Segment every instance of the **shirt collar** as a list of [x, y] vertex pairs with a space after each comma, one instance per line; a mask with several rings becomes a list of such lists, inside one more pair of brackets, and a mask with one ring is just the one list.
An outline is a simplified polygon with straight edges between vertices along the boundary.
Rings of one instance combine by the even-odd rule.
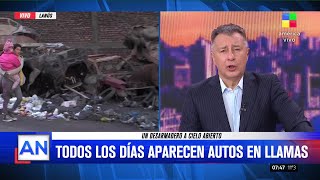
[[[221, 78], [219, 77], [222, 94], [227, 88], [227, 87]], [[239, 87], [242, 91], [243, 87], [243, 75], [239, 82], [237, 86], [235, 87]]]

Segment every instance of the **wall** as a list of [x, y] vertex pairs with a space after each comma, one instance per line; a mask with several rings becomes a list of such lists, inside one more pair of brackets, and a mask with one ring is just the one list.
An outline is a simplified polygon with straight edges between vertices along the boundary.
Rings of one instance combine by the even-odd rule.
[[[152, 26], [158, 24], [159, 14], [150, 12], [146, 13], [121, 12], [111, 13], [78, 12], [66, 12], [62, 13], [58, 12], [56, 20], [16, 20], [23, 25], [37, 30], [42, 35], [38, 41], [52, 43], [61, 42], [74, 47], [86, 47], [92, 50], [92, 53], [103, 53], [109, 55], [119, 55], [124, 57], [128, 55], [129, 52], [122, 44], [124, 37], [134, 25], [143, 25]], [[13, 12], [0, 12], [0, 17], [5, 17], [13, 19]]]

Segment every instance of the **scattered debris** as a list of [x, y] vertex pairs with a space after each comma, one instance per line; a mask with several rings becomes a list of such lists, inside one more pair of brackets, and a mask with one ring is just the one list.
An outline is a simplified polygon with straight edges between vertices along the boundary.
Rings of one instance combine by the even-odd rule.
[[72, 91], [78, 94], [87, 99], [91, 99], [85, 95], [81, 93], [66, 85], [64, 85], [65, 89], [66, 87], [67, 89]]
[[[144, 26], [134, 26], [130, 32], [124, 38], [124, 45], [131, 51], [126, 58], [117, 55], [111, 56], [107, 56], [103, 54], [88, 54], [87, 50], [83, 48], [74, 48], [67, 46], [62, 43], [38, 43], [36, 38], [29, 41], [22, 41], [28, 43], [22, 43], [22, 50], [25, 61], [23, 70], [26, 77], [26, 83], [22, 88], [24, 96], [20, 108], [14, 111], [22, 116], [30, 116], [39, 119], [56, 120], [54, 119], [75, 120], [95, 120], [103, 122], [118, 122], [128, 124], [134, 124], [143, 129], [153, 129], [157, 128], [158, 121], [157, 117], [158, 105], [158, 35], [159, 37], [158, 27]], [[23, 34], [29, 37], [36, 37], [39, 35], [34, 30], [25, 28]], [[22, 32], [20, 23], [16, 30], [5, 35], [16, 36], [20, 36]], [[13, 97], [10, 101], [9, 108], [17, 100]], [[105, 106], [111, 103], [118, 103], [112, 108]], [[0, 109], [4, 100], [0, 98]], [[11, 22], [10, 18], [4, 21]], [[129, 111], [134, 108], [134, 112]], [[149, 114], [144, 113], [148, 110]]]
[[61, 106], [66, 107], [73, 107], [77, 106], [77, 102], [75, 101], [66, 101], [62, 103]]
[[101, 120], [103, 122], [111, 122], [115, 120], [115, 119], [110, 118], [106, 117], [102, 117]]

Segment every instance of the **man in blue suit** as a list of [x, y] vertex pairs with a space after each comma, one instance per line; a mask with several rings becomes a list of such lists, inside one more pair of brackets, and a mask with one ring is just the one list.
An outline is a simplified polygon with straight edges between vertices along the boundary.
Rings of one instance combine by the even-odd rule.
[[276, 75], [271, 74], [267, 75], [245, 72], [249, 51], [245, 30], [238, 25], [230, 24], [220, 26], [212, 32], [211, 38], [212, 44], [212, 58], [218, 70], [218, 75], [207, 79], [191, 86], [186, 96], [183, 108], [180, 127], [180, 131], [188, 131], [192, 132], [197, 131], [240, 132], [269, 132], [276, 131], [276, 125], [279, 121], [283, 125], [286, 131], [313, 131], [312, 126], [304, 115], [304, 111], [292, 100], [289, 97]]

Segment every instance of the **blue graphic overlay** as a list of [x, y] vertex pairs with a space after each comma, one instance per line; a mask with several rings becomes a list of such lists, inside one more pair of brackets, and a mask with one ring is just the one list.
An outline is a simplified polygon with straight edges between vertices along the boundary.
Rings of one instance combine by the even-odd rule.
[[299, 11], [314, 11], [320, 9], [320, 2], [316, 1], [292, 0], [288, 1], [274, 0], [270, 1], [262, 0], [264, 1], [242, 0], [152, 0], [154, 1], [146, 0], [139, 0], [135, 1], [129, 0], [28, 0], [0, 0], [0, 11], [73, 11], [148, 11], [290, 11], [294, 10]]
[[[320, 177], [320, 173], [316, 170], [320, 165], [305, 165], [299, 164], [299, 171], [295, 173], [275, 173], [269, 172], [269, 164], [213, 164], [209, 163], [201, 164], [188, 163], [178, 164], [154, 164], [150, 163], [146, 164], [62, 164], [67, 162], [61, 161], [59, 165], [55, 164], [37, 164], [40, 162], [34, 162], [30, 165], [0, 165], [2, 171], [1, 178], [19, 179], [27, 177], [34, 179], [54, 179], [58, 178], [79, 179], [83, 180], [90, 179], [146, 179], [187, 179], [191, 178], [204, 179], [235, 179], [233, 178], [242, 179], [272, 178], [275, 179], [295, 179]], [[13, 156], [12, 148], [17, 146], [17, 137], [21, 134], [49, 134], [47, 133], [0, 133], [2, 137], [0, 141], [1, 161], [5, 158], [12, 162]], [[62, 144], [75, 145], [80, 144], [85, 145], [104, 144], [108, 141], [90, 141], [60, 141], [53, 141], [51, 145], [51, 150], [55, 144]], [[239, 141], [236, 142], [228, 141], [202, 141], [180, 141], [180, 144], [203, 144], [215, 142], [219, 142], [219, 144], [239, 144]], [[266, 145], [277, 145], [276, 141], [243, 141], [242, 145], [251, 145], [256, 143]], [[306, 139], [313, 139], [320, 134], [312, 134], [308, 135], [303, 133], [297, 136]], [[165, 141], [157, 141], [152, 145], [159, 144], [169, 144]], [[110, 144], [116, 145], [118, 141], [113, 141], [109, 140]], [[140, 143], [146, 145], [151, 140], [146, 140]], [[68, 163], [77, 159], [70, 158]], [[56, 154], [52, 153], [51, 156], [53, 158]], [[191, 160], [185, 159], [186, 163]], [[287, 141], [287, 143], [292, 144], [292, 142]], [[123, 159], [124, 162], [129, 159]], [[171, 144], [175, 144], [172, 140]], [[281, 146], [281, 141], [278, 141]]]
[[[320, 64], [319, 57], [320, 43], [318, 43], [319, 35], [309, 35], [313, 27], [308, 30], [301, 27], [301, 31], [298, 32], [295, 27], [292, 28], [282, 29], [281, 22], [284, 19], [289, 19], [289, 13], [282, 13], [276, 21], [269, 27], [260, 31], [255, 29], [257, 26], [252, 25], [251, 29], [247, 29], [248, 34], [253, 32], [257, 35], [248, 40], [250, 50], [249, 57], [246, 68], [247, 71], [261, 73], [272, 73], [277, 75], [289, 95], [304, 111], [306, 116], [313, 125], [315, 132], [320, 132], [319, 120], [320, 118]], [[197, 83], [210, 77], [216, 75], [217, 71], [211, 57], [211, 43], [207, 35], [207, 31], [212, 25], [208, 23], [200, 28], [193, 28], [195, 36], [188, 41], [189, 36], [187, 35], [183, 38], [176, 38], [171, 34], [183, 32], [179, 26], [171, 26], [170, 23], [164, 24], [160, 44], [160, 66], [161, 80], [160, 84], [161, 88], [161, 119], [160, 123], [161, 131], [178, 131], [180, 123], [183, 103], [188, 88], [193, 84]], [[171, 19], [177, 23], [184, 23], [184, 21], [177, 20], [173, 20], [174, 15], [170, 13], [166, 13], [168, 18], [163, 21], [167, 22]], [[212, 18], [201, 16], [209, 21], [204, 21], [198, 20], [199, 22], [211, 22]], [[268, 16], [274, 13], [266, 12], [258, 15]], [[243, 19], [247, 24], [255, 18]], [[190, 22], [192, 17], [198, 13], [184, 13], [190, 15]], [[298, 17], [297, 22], [302, 24], [303, 19]], [[309, 21], [316, 16], [311, 16], [305, 20]], [[294, 34], [289, 37], [285, 35], [288, 32]], [[277, 130], [281, 132], [283, 128], [279, 125]], [[273, 31], [275, 35], [268, 35]], [[173, 41], [169, 37], [175, 38]]]
[[[0, 164], [0, 175], [1, 179], [31, 179], [35, 180], [40, 179], [52, 180], [61, 179], [90, 180], [95, 179], [198, 179], [202, 180], [207, 179], [319, 179], [320, 175], [320, 165], [300, 165], [298, 173], [275, 173], [269, 171], [269, 164], [184, 164], [42, 164], [20, 165], [10, 165]], [[188, 3], [184, 0], [151, 0], [144, 4], [138, 4], [137, 1], [127, 0], [59, 0], [34, 0], [30, 1], [12, 0], [0, 0], [0, 11], [102, 11], [137, 11], [137, 9], [144, 11], [185, 11], [189, 10], [198, 11], [295, 11], [311, 11], [320, 10], [320, 5], [319, 1], [302, 1], [298, 0], [286, 1], [248, 1], [240, 0], [236, 1], [222, 0], [195, 0]], [[17, 140], [16, 134], [1, 135], [0, 144], [9, 153], [8, 146], [16, 146]], [[13, 156], [9, 157], [1, 153], [0, 158], [6, 160], [13, 160]], [[316, 119], [314, 126], [320, 127], [320, 117]], [[176, 96], [182, 96], [178, 92]], [[161, 60], [159, 64], [164, 64]]]

